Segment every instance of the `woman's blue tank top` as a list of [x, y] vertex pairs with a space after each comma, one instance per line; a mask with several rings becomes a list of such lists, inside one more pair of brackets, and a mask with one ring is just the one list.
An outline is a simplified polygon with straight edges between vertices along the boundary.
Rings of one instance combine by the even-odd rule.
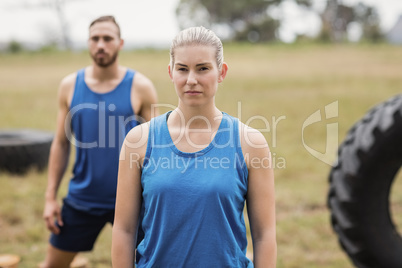
[[137, 267], [247, 267], [253, 267], [252, 263], [246, 256], [247, 243], [246, 230], [243, 214], [248, 182], [248, 172], [240, 145], [238, 120], [224, 113], [218, 130], [213, 140], [206, 148], [194, 153], [182, 152], [176, 148], [171, 138], [167, 125], [168, 112], [151, 120], [146, 155], [142, 171], [141, 181], [143, 189], [143, 211], [142, 226], [145, 236], [137, 248]]
[[115, 89], [109, 92], [102, 94], [92, 91], [85, 82], [85, 69], [81, 69], [77, 73], [75, 88], [73, 98], [70, 106], [71, 122], [71, 127], [75, 140], [72, 140], [76, 150], [76, 158], [73, 170], [73, 176], [69, 184], [69, 189], [66, 201], [78, 208], [87, 210], [100, 209], [114, 209], [116, 192], [119, 157], [120, 149], [125, 137], [129, 130], [138, 124], [131, 103], [131, 91], [133, 80], [135, 73], [133, 70], [127, 70], [125, 76]]

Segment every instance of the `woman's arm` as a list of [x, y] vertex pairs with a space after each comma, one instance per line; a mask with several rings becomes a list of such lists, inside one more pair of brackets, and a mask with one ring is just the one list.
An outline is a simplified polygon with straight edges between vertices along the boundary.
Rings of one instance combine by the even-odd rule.
[[264, 137], [260, 132], [246, 126], [243, 127], [244, 131], [242, 137], [242, 143], [243, 153], [246, 154], [247, 166], [249, 171], [248, 182], [247, 207], [253, 244], [254, 264], [256, 268], [272, 268], [276, 267], [276, 256], [277, 252], [276, 237], [275, 202], [274, 176], [270, 152], [266, 141]]
[[113, 267], [120, 268], [132, 268], [134, 264], [135, 241], [141, 205], [141, 194], [142, 190], [141, 183], [141, 166], [145, 155], [146, 145], [146, 140], [148, 128], [148, 124], [142, 124], [129, 132], [123, 144], [120, 156], [117, 191], [115, 213], [115, 217], [112, 234], [112, 261]]

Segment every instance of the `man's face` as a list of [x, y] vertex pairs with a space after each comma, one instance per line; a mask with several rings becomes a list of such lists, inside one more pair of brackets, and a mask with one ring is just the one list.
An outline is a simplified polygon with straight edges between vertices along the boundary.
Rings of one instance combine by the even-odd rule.
[[93, 25], [89, 30], [89, 36], [88, 45], [90, 54], [96, 65], [104, 68], [109, 66], [113, 64], [116, 60], [119, 52], [123, 45], [123, 40], [119, 37], [118, 33], [119, 31], [117, 27], [114, 23], [106, 21], [107, 22], [99, 22]]

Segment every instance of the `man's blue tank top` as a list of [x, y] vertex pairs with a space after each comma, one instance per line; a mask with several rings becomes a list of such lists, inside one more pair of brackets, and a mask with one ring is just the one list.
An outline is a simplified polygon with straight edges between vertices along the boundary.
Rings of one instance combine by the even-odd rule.
[[73, 141], [76, 151], [76, 158], [73, 170], [73, 176], [69, 184], [69, 189], [66, 201], [78, 208], [87, 210], [106, 209], [114, 209], [115, 203], [120, 148], [128, 131], [138, 124], [131, 103], [131, 90], [135, 72], [132, 70], [127, 70], [125, 76], [115, 89], [103, 94], [97, 93], [91, 90], [84, 81], [85, 69], [81, 69], [77, 73], [76, 81], [73, 98], [70, 106], [71, 122], [71, 126], [75, 140]]
[[213, 140], [206, 148], [194, 153], [188, 153], [178, 150], [171, 138], [167, 125], [168, 112], [151, 120], [148, 142], [141, 178], [143, 203], [143, 215], [142, 226], [145, 236], [137, 248], [137, 267], [203, 267], [253, 267], [252, 263], [246, 256], [247, 243], [246, 230], [243, 214], [248, 185], [248, 172], [240, 145], [238, 120], [224, 113], [218, 130]]

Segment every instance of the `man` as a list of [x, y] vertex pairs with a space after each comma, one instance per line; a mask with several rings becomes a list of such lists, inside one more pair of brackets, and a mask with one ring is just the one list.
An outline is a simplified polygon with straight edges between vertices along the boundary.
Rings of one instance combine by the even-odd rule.
[[[151, 81], [143, 75], [120, 65], [118, 61], [118, 53], [122, 49], [124, 42], [120, 37], [120, 29], [113, 16], [103, 16], [90, 23], [88, 45], [90, 54], [92, 58], [92, 65], [85, 68], [64, 78], [60, 84], [58, 100], [59, 106], [56, 132], [51, 148], [49, 161], [48, 182], [45, 199], [45, 206], [43, 215], [47, 228], [52, 231], [45, 260], [41, 265], [42, 268], [55, 267], [59, 268], [68, 267], [78, 252], [91, 250], [96, 239], [106, 223], [113, 223], [120, 147], [128, 131], [142, 121], [149, 121], [157, 112], [152, 110], [152, 104], [157, 103], [157, 94]], [[57, 193], [68, 162], [70, 147], [70, 142], [75, 146], [76, 154], [73, 176], [70, 182], [67, 196], [61, 209], [57, 201]], [[71, 140], [71, 133], [75, 135]]]

